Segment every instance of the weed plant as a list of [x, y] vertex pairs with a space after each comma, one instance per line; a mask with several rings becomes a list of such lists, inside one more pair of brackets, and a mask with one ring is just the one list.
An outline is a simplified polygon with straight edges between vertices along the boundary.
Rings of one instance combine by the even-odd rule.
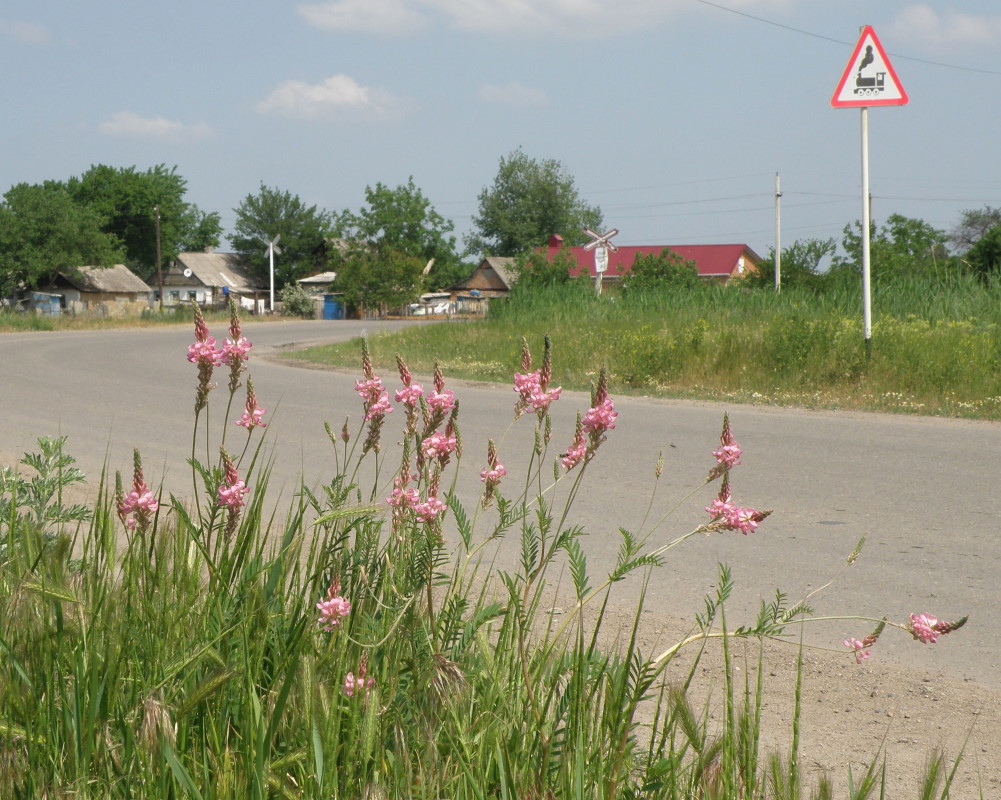
[[[587, 389], [604, 363], [614, 365], [609, 380], [613, 391], [669, 396], [1001, 419], [1001, 285], [963, 276], [937, 280], [904, 276], [877, 282], [873, 291], [874, 317], [871, 358], [867, 356], [862, 333], [860, 287], [832, 282], [822, 289], [792, 286], [777, 293], [770, 289], [705, 284], [686, 290], [662, 290], [595, 296], [587, 283], [573, 283], [550, 289], [515, 292], [509, 300], [492, 302], [490, 317], [482, 322], [431, 326], [400, 332], [373, 343], [373, 356], [380, 369], [391, 366], [394, 352], [405, 351], [416, 369], [429, 370], [437, 358], [456, 376], [504, 382], [523, 333], [538, 338], [548, 333], [565, 345], [556, 379], [570, 389]], [[353, 360], [357, 345], [319, 348], [289, 357], [344, 365]]]
[[[768, 759], [761, 749], [762, 686], [737, 683], [730, 653], [733, 640], [778, 637], [810, 618], [809, 597], [792, 605], [779, 593], [750, 625], [728, 629], [724, 607], [733, 585], [725, 565], [691, 635], [660, 652], [642, 653], [637, 642], [643, 601], [612, 649], [603, 628], [615, 585], [631, 575], [645, 582], [673, 551], [697, 536], [752, 535], [770, 513], [738, 506], [731, 496], [731, 477], [742, 455], [727, 418], [705, 483], [719, 487], [703, 525], [656, 549], [648, 542], [669, 516], [653, 507], [640, 531], [621, 531], [617, 562], [605, 578], [592, 576], [578, 539], [587, 531], [564, 520], [618, 421], [603, 371], [572, 433], [552, 431], [548, 408], [560, 399], [547, 339], [542, 364], [534, 370], [528, 345], [522, 347], [515, 423], [536, 427], [525, 483], [509, 487], [502, 438], [485, 442], [481, 498], [473, 509], [460, 503], [453, 490], [464, 451], [483, 445], [460, 440], [458, 401], [436, 368], [433, 387], [418, 386], [401, 358], [396, 410], [404, 434], [399, 449], [383, 447], [392, 404], [365, 346], [358, 390], [366, 421], [362, 431], [327, 429], [339, 468], [320, 492], [301, 488], [281, 515], [267, 509], [268, 464], [260, 456], [266, 420], [245, 370], [250, 347], [234, 314], [222, 348], [196, 313], [196, 340], [187, 354], [197, 371], [191, 498], [162, 497], [149, 486], [137, 451], [130, 485], [117, 476], [114, 490], [102, 489], [92, 509], [63, 506], [61, 490], [81, 478], [57, 439], [2, 473], [0, 519], [0, 796], [22, 798], [796, 798], [807, 795], [797, 761], [797, 729], [789, 757]], [[685, 681], [668, 686], [664, 671], [682, 649], [705, 647], [712, 639], [723, 644], [722, 718], [689, 703]], [[886, 625], [931, 642], [961, 625], [919, 614], [900, 624], [872, 618], [873, 633], [844, 644], [862, 661]], [[544, 600], [552, 572], [567, 568], [576, 600], [566, 614], [553, 617]], [[209, 400], [218, 374], [228, 372], [227, 435], [207, 427]], [[938, 761], [925, 779], [929, 797], [946, 796], [953, 774]], [[880, 777], [876, 759], [849, 797], [875, 797]], [[504, 572], [490, 566], [497, 547], [515, 547], [519, 566]], [[247, 396], [236, 437], [232, 424], [234, 397], [244, 387]], [[831, 797], [830, 784], [822, 780], [812, 796]], [[549, 443], [568, 444], [557, 457]]]

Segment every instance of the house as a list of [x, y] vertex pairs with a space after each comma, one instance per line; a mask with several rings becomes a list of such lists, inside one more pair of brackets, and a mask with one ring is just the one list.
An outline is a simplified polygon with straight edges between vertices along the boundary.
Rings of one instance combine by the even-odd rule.
[[90, 266], [84, 266], [59, 274], [45, 290], [58, 297], [61, 309], [69, 313], [105, 316], [138, 316], [150, 307], [154, 291], [122, 263], [106, 268]]
[[307, 294], [314, 295], [318, 295], [328, 292], [329, 288], [336, 278], [337, 272], [328, 271], [298, 279], [296, 282]]
[[454, 314], [483, 314], [491, 298], [507, 297], [516, 279], [512, 264], [515, 259], [508, 257], [486, 257], [479, 264], [470, 276], [449, 288], [451, 306]]
[[[620, 281], [624, 275], [629, 273], [637, 255], [657, 255], [667, 248], [686, 260], [691, 260], [697, 265], [699, 277], [722, 283], [727, 283], [759, 270], [762, 260], [747, 244], [671, 245], [665, 244], [649, 246], [619, 246], [616, 251], [609, 250], [607, 270], [603, 276], [603, 281]], [[581, 246], [564, 248], [562, 236], [552, 235], [546, 247], [547, 260], [552, 261], [561, 248], [576, 262], [576, 268], [571, 268], [570, 273], [575, 277], [586, 275], [593, 279], [596, 275], [594, 252]]]
[[168, 307], [188, 302], [193, 302], [203, 306], [221, 306], [226, 304], [231, 294], [235, 296], [241, 308], [252, 310], [256, 313], [264, 311], [270, 290], [251, 275], [248, 267], [237, 254], [210, 252], [189, 252], [179, 254], [163, 274], [164, 306]]

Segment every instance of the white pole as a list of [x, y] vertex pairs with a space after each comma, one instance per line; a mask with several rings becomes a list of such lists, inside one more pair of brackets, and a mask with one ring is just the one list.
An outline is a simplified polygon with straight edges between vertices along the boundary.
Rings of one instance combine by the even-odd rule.
[[272, 241], [269, 246], [270, 297], [270, 309], [271, 313], [274, 313], [274, 244]]
[[871, 278], [870, 255], [870, 235], [871, 219], [869, 179], [868, 136], [868, 107], [861, 107], [861, 128], [862, 198], [863, 205], [862, 220], [862, 269], [863, 291], [863, 317], [864, 339], [867, 358], [871, 356]]
[[781, 287], [781, 198], [782, 194], [781, 190], [779, 173], [776, 173], [775, 180], [775, 245], [774, 268], [774, 282], [776, 291], [779, 291]]

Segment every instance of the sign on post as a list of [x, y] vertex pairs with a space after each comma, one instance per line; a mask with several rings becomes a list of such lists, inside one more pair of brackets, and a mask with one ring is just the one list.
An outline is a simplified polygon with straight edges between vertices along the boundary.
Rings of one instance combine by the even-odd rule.
[[868, 106], [906, 105], [908, 97], [872, 27], [865, 26], [831, 99], [831, 106], [838, 108], [858, 107], [861, 111], [862, 249], [863, 336], [867, 359], [871, 354], [871, 295], [870, 238], [871, 214], [869, 180]]
[[617, 251], [617, 246], [611, 243], [610, 239], [619, 233], [618, 229], [612, 229], [604, 234], [600, 234], [588, 228], [584, 228], [584, 233], [593, 239], [584, 246], [584, 250], [593, 250], [595, 257], [595, 293], [601, 295], [601, 283], [603, 274], [607, 271], [608, 261], [608, 251]]
[[865, 26], [831, 99], [831, 106], [836, 108], [905, 105], [909, 99], [872, 27]]

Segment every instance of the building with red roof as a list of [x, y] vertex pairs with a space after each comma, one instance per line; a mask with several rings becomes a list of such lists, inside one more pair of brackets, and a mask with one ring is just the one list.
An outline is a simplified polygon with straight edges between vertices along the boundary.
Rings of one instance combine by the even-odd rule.
[[[631, 271], [633, 263], [638, 255], [658, 255], [666, 248], [686, 260], [690, 260], [697, 265], [699, 277], [725, 283], [759, 270], [762, 260], [747, 244], [665, 245], [648, 246], [618, 246], [616, 251], [609, 250], [607, 270], [602, 277], [604, 281], [619, 280]], [[552, 261], [561, 249], [576, 262], [576, 267], [570, 269], [571, 276], [578, 277], [582, 275], [596, 278], [594, 251], [581, 246], [565, 247], [561, 236], [553, 234], [546, 247], [547, 260]]]

